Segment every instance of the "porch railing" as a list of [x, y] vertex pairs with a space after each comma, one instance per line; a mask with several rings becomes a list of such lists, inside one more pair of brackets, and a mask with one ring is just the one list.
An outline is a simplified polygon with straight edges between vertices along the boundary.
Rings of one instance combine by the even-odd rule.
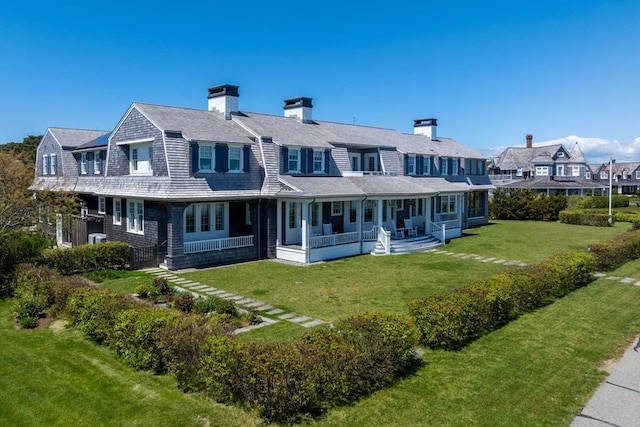
[[386, 230], [385, 228], [381, 226], [382, 227], [378, 227], [378, 236], [377, 240], [383, 245], [385, 252], [385, 254], [389, 254], [391, 251], [391, 232]]
[[445, 244], [446, 240], [446, 224], [442, 224], [440, 225], [430, 221], [426, 221], [426, 229], [429, 230], [429, 234], [437, 238], [444, 244]]
[[316, 236], [310, 238], [310, 247], [313, 248], [332, 246], [343, 244], [354, 243], [359, 241], [359, 232], [354, 232], [340, 233], [328, 235]]
[[184, 254], [197, 253], [211, 251], [217, 251], [245, 247], [249, 247], [254, 245], [254, 235], [246, 235], [248, 236], [243, 236], [196, 241], [192, 242], [184, 242]]
[[378, 237], [378, 231], [376, 226], [372, 226], [371, 230], [366, 231], [368, 230], [363, 231], [362, 240], [365, 241], [376, 241]]

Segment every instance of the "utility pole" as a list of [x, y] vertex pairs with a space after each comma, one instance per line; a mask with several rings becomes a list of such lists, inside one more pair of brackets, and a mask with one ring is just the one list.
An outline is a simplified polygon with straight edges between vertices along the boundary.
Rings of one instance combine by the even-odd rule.
[[615, 161], [614, 159], [610, 158], [609, 167], [609, 198], [608, 203], [608, 220], [609, 224], [612, 224], [612, 181], [613, 169], [613, 165]]

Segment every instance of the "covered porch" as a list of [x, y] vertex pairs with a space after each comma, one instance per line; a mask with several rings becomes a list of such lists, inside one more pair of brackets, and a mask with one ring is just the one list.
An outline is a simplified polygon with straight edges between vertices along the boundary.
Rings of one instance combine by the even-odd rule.
[[[462, 213], [463, 194], [445, 195], [436, 194], [413, 197], [384, 198], [355, 197], [339, 199], [298, 199], [278, 200], [277, 209], [277, 258], [303, 263], [308, 263], [370, 253], [374, 254], [389, 254], [394, 252], [394, 243], [403, 241], [426, 242], [444, 242], [447, 238], [460, 237], [462, 230]], [[425, 246], [417, 244], [412, 247], [420, 248]]]

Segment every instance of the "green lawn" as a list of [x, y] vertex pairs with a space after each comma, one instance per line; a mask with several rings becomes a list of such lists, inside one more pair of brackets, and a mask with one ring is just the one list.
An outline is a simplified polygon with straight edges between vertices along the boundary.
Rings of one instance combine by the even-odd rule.
[[[599, 368], [604, 360], [614, 357], [640, 332], [640, 287], [601, 279], [480, 339], [459, 352], [426, 351], [423, 367], [414, 375], [349, 407], [335, 409], [313, 424], [321, 426], [399, 426], [448, 425], [511, 426], [568, 425], [606, 375]], [[58, 322], [44, 330], [18, 331], [11, 322], [11, 302], [0, 302], [0, 419], [3, 425], [260, 425], [260, 421], [251, 414], [211, 402], [199, 394], [181, 394], [170, 377], [135, 372], [105, 348], [86, 342], [78, 332], [60, 328]], [[436, 254], [416, 254], [384, 257], [361, 256], [302, 268], [269, 261], [199, 271], [183, 276], [329, 321], [361, 311], [376, 310], [406, 311], [406, 302], [417, 296], [458, 286], [508, 267]], [[557, 252], [583, 248], [589, 243], [607, 239], [628, 229], [628, 223], [611, 228], [591, 228], [553, 223], [497, 222], [471, 231], [472, 237], [454, 240], [447, 250], [535, 262]], [[303, 330], [298, 325], [282, 322], [242, 336], [246, 339], [271, 340], [287, 339]], [[129, 292], [140, 283], [150, 282], [153, 278], [136, 272], [105, 281], [103, 285]], [[640, 279], [640, 259], [621, 267], [610, 275]]]
[[148, 373], [135, 371], [107, 349], [85, 340], [79, 332], [64, 328], [57, 322], [42, 330], [17, 330], [12, 323], [11, 301], [3, 301], [0, 305], [0, 424], [7, 426], [202, 426], [248, 426], [260, 424], [258, 419], [238, 408], [220, 405], [207, 399], [201, 394], [184, 394], [177, 389], [175, 381], [169, 376], [154, 376]]

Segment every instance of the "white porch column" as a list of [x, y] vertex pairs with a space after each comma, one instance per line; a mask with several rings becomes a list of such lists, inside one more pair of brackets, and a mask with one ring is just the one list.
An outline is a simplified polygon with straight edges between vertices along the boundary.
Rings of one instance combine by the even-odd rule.
[[310, 211], [308, 202], [301, 203], [302, 207], [302, 225], [301, 229], [302, 237], [302, 249], [305, 250], [308, 248], [309, 244], [309, 223], [310, 225], [309, 216]]
[[383, 206], [384, 204], [382, 199], [379, 199], [376, 206], [377, 214], [376, 222], [378, 227], [382, 227], [383, 225], [382, 221], [383, 215]]
[[277, 200], [276, 204], [277, 206], [277, 219], [276, 224], [277, 222], [277, 227], [276, 246], [280, 246], [282, 243], [282, 232], [283, 228], [282, 219], [282, 203], [284, 203], [280, 200]]

